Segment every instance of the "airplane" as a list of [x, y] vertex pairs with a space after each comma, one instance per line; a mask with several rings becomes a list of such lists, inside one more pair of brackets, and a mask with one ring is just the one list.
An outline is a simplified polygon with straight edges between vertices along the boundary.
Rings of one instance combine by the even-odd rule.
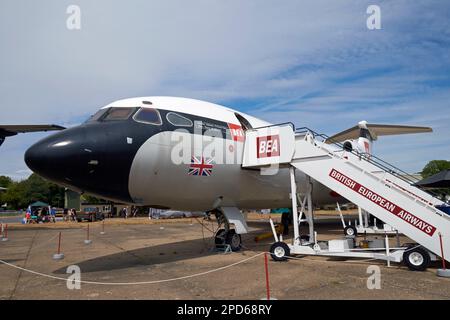
[[[32, 145], [25, 153], [25, 162], [32, 171], [45, 178], [60, 185], [81, 193], [88, 193], [101, 198], [139, 206], [184, 211], [202, 211], [215, 215], [219, 224], [225, 226], [216, 233], [216, 240], [230, 245], [233, 251], [239, 250], [242, 244], [240, 235], [249, 231], [240, 209], [258, 209], [291, 207], [289, 170], [281, 167], [273, 173], [267, 174], [258, 169], [243, 168], [241, 164], [246, 130], [271, 125], [270, 123], [230, 108], [203, 101], [185, 98], [153, 96], [126, 99], [113, 102], [102, 108], [82, 124], [51, 135]], [[303, 173], [297, 170], [296, 177], [298, 192], [305, 192], [312, 185], [312, 194], [315, 205], [335, 203], [341, 197], [316, 181], [312, 181]], [[369, 131], [370, 135], [362, 137], [371, 143], [376, 137], [375, 132]], [[376, 130], [365, 123], [360, 129], [369, 130]], [[354, 129], [346, 138], [353, 138]]]
[[408, 134], [432, 132], [432, 128], [428, 127], [394, 125], [378, 124], [370, 124], [365, 121], [360, 121], [357, 125], [334, 135], [328, 138], [326, 142], [328, 143], [337, 142], [343, 142], [343, 148], [347, 151], [352, 151], [354, 150], [362, 154], [371, 155], [373, 142], [377, 140], [379, 136]]
[[45, 124], [42, 125], [0, 125], [0, 147], [4, 142], [6, 138], [7, 137], [14, 136], [20, 133], [34, 132], [49, 131], [62, 130], [66, 128], [58, 125], [50, 124], [51, 125]]
[[[420, 133], [433, 132], [432, 128], [427, 127], [396, 125], [376, 124], [370, 124], [366, 121], [360, 121], [357, 125], [334, 135], [324, 141], [329, 144], [336, 142], [342, 143], [343, 149], [349, 152], [355, 151], [355, 152], [364, 157], [371, 158], [373, 147], [373, 143], [377, 140], [379, 136], [408, 134], [415, 133]], [[352, 226], [348, 225], [344, 227], [344, 233], [349, 236], [352, 236], [358, 233], [358, 229], [362, 233], [375, 233], [379, 232], [382, 233], [386, 232], [390, 233], [394, 233], [394, 230], [390, 230], [388, 226], [387, 229], [378, 229], [373, 227], [369, 227], [369, 221], [376, 223], [375, 222], [374, 217], [368, 212], [358, 207], [359, 215], [359, 225]], [[364, 222], [363, 224], [363, 217], [365, 217]]]

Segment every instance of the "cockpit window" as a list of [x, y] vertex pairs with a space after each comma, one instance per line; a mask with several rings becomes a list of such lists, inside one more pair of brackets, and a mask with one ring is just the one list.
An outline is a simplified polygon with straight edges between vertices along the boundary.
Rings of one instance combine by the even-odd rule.
[[135, 111], [135, 108], [119, 107], [113, 107], [109, 109], [107, 114], [100, 120], [105, 121], [110, 121], [125, 120], [129, 118], [131, 114]]
[[166, 116], [167, 120], [173, 125], [175, 126], [186, 127], [191, 127], [193, 126], [193, 122], [189, 119], [185, 117], [173, 112], [169, 112]]
[[161, 125], [162, 123], [161, 117], [158, 111], [158, 110], [151, 108], [141, 108], [135, 115], [133, 118], [135, 121], [145, 123], [157, 125]]
[[242, 128], [245, 130], [251, 129], [252, 127], [252, 126], [246, 118], [245, 118], [241, 115], [237, 113], [235, 113], [235, 115], [241, 124]]
[[87, 120], [86, 122], [94, 122], [99, 120], [109, 109], [101, 109], [98, 111]]

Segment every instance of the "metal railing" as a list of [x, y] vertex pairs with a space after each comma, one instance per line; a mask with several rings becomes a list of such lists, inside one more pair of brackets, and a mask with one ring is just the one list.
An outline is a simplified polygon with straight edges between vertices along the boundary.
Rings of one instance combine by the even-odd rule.
[[[363, 160], [393, 175], [399, 179], [405, 182], [411, 186], [418, 188], [415, 184], [420, 180], [408, 173], [372, 154], [368, 156], [363, 153], [360, 153], [354, 150], [351, 151], [347, 150], [346, 151], [355, 155], [361, 160]], [[312, 134], [315, 139], [322, 138], [324, 143], [335, 145], [344, 150], [344, 146], [341, 142], [331, 139], [327, 135], [318, 133], [311, 129], [307, 127], [302, 127], [295, 130], [295, 134], [301, 134], [308, 133]], [[420, 189], [419, 189], [433, 197], [437, 198], [436, 194], [428, 190]]]
[[247, 131], [257, 130], [260, 129], [264, 128], [277, 127], [287, 125], [291, 126], [294, 132], [296, 131], [296, 129], [294, 123], [290, 122], [282, 122], [284, 123], [273, 124], [265, 126], [258, 127], [252, 128], [247, 129]]

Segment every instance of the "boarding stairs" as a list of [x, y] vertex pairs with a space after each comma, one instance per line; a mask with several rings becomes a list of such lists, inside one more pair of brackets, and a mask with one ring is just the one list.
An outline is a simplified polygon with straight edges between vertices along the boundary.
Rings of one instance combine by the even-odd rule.
[[450, 256], [450, 216], [435, 207], [445, 203], [430, 194], [414, 186], [410, 176], [376, 157], [369, 155], [346, 151], [341, 144], [331, 141], [327, 137], [307, 128], [296, 129], [292, 123], [283, 124], [247, 130], [244, 151], [243, 162], [242, 166], [248, 168], [259, 168], [263, 169], [281, 167], [295, 168], [342, 196], [391, 226], [411, 239], [438, 256], [442, 256], [440, 240], [442, 239], [443, 254], [447, 260]]

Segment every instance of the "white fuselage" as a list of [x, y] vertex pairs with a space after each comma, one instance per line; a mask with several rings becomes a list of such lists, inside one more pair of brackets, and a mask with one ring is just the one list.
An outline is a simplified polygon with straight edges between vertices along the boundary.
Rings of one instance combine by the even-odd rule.
[[[266, 126], [270, 123], [223, 106], [192, 99], [168, 97], [142, 97], [116, 101], [103, 108], [82, 125], [61, 131], [38, 142], [27, 150], [25, 160], [31, 169], [47, 179], [76, 191], [89, 193], [102, 198], [124, 203], [179, 210], [211, 210], [218, 206], [255, 209], [285, 207], [290, 205], [290, 184], [288, 169], [280, 169], [274, 174], [268, 175], [257, 169], [246, 169], [241, 166], [246, 129]], [[331, 191], [318, 183], [312, 181], [314, 203], [334, 203], [337, 198]], [[298, 191], [305, 192], [309, 181], [303, 173], [297, 172]], [[209, 169], [199, 170], [196, 161], [205, 162]]]

